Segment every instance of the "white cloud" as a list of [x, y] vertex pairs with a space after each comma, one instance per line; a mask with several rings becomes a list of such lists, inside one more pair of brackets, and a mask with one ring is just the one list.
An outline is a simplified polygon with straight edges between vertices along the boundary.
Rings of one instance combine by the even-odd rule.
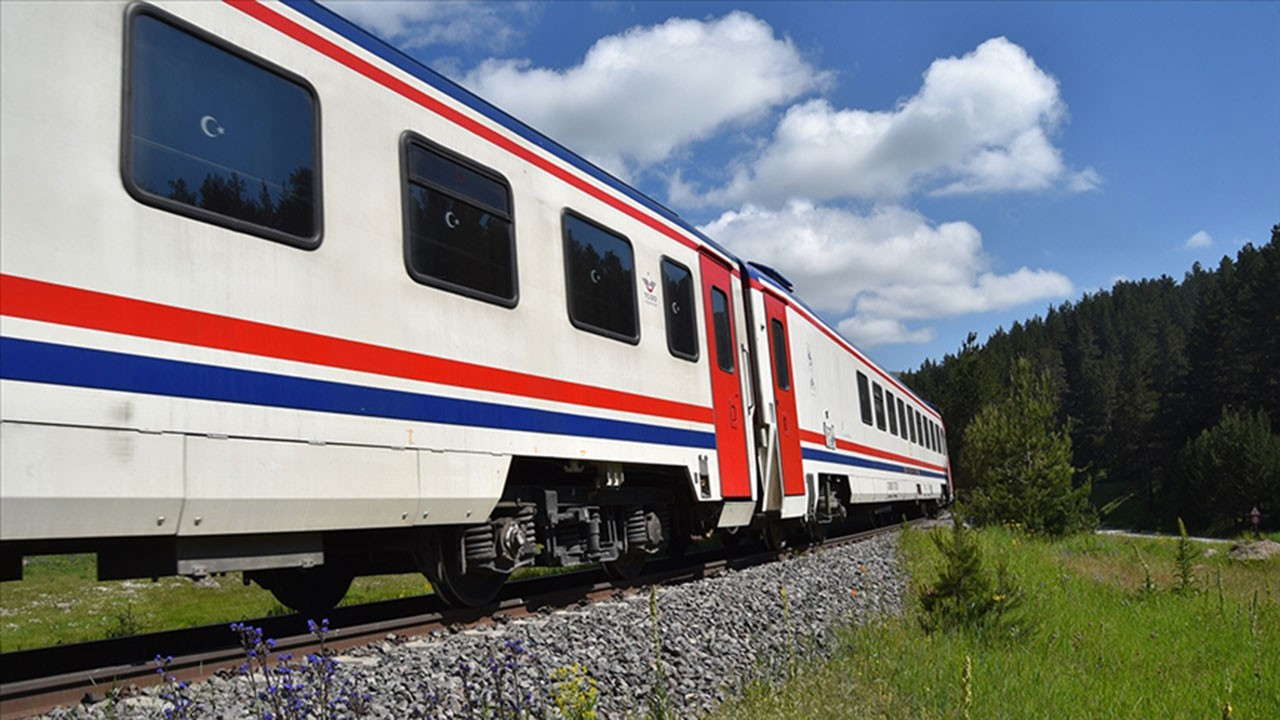
[[1073, 193], [1090, 191], [1099, 187], [1102, 183], [1102, 177], [1094, 168], [1088, 167], [1083, 170], [1070, 174], [1066, 181], [1066, 190]]
[[794, 200], [778, 211], [750, 205], [728, 212], [700, 229], [740, 255], [775, 267], [792, 280], [807, 303], [829, 316], [840, 318], [839, 329], [855, 342], [867, 347], [892, 342], [928, 342], [935, 334], [931, 326], [909, 328], [904, 321], [924, 321], [971, 313], [1007, 309], [1038, 300], [1067, 297], [1074, 291], [1070, 280], [1057, 272], [1025, 268], [999, 275], [983, 251], [980, 232], [965, 221], [933, 224], [916, 212], [899, 206], [880, 206], [866, 215]]
[[1197, 249], [1210, 247], [1214, 242], [1210, 234], [1204, 230], [1199, 230], [1188, 238], [1184, 243], [1182, 247], [1185, 249]]
[[492, 2], [441, 0], [434, 2], [422, 2], [415, 0], [320, 0], [323, 4], [344, 17], [404, 49], [415, 49], [430, 46], [474, 46], [493, 51], [501, 51], [522, 37], [524, 27], [532, 15], [538, 12], [537, 5], [527, 2]]
[[[754, 203], [777, 207], [789, 199], [802, 198], [818, 201], [842, 196], [894, 200], [919, 191], [942, 195], [1035, 190], [1061, 187], [1072, 192], [1096, 188], [1102, 179], [1094, 168], [1070, 171], [1049, 138], [1067, 114], [1055, 79], [1040, 69], [1024, 49], [1002, 37], [987, 40], [966, 56], [935, 60], [925, 73], [920, 91], [891, 111], [838, 109], [822, 98], [790, 107], [778, 124], [769, 145], [739, 168], [725, 187], [705, 193], [700, 199], [705, 204]], [[672, 188], [687, 200], [696, 197], [688, 185]]]
[[704, 21], [674, 18], [656, 26], [631, 28], [623, 33], [602, 38], [589, 49], [580, 64], [564, 69], [535, 67], [527, 60], [486, 60], [460, 79], [464, 85], [552, 137], [560, 138], [590, 159], [624, 176], [665, 159], [684, 146], [709, 137], [729, 124], [760, 118], [768, 110], [825, 84], [829, 77], [807, 63], [789, 39], [776, 37], [770, 25], [744, 12], [733, 12], [721, 18]]
[[1065, 297], [1074, 290], [1069, 280], [1057, 272], [1042, 270], [1032, 270], [1024, 267], [1003, 276], [990, 272], [984, 272], [962, 283], [950, 284], [938, 284], [915, 287], [900, 285], [878, 289], [857, 301], [857, 312], [877, 316], [922, 319], [992, 311], [1015, 307], [1035, 300]]
[[880, 318], [872, 318], [859, 315], [854, 315], [839, 322], [837, 328], [841, 334], [863, 348], [870, 348], [882, 345], [897, 344], [921, 344], [933, 341], [936, 336], [936, 329], [929, 327], [910, 331], [902, 321]]

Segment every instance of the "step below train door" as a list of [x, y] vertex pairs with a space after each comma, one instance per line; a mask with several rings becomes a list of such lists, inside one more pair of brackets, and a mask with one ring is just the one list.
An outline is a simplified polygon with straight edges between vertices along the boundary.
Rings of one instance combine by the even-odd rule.
[[774, 400], [773, 417], [784, 496], [804, 496], [805, 490], [802, 456], [790, 348], [789, 332], [785, 303], [772, 294], [765, 291], [764, 298]]
[[750, 421], [745, 412], [741, 373], [747, 370], [740, 368], [734, 306], [733, 278], [729, 266], [704, 251], [700, 261], [702, 292], [705, 314], [717, 452], [722, 496], [727, 500], [751, 499], [753, 485], [748, 456], [748, 436]]

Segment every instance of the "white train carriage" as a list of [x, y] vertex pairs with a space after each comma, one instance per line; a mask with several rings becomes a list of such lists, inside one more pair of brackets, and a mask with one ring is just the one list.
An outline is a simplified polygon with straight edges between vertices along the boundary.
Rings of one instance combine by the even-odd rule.
[[[945, 458], [905, 434], [890, 437], [856, 423], [855, 372], [873, 373], [919, 425], [937, 414], [864, 359], [769, 277], [748, 267], [651, 200], [315, 3], [0, 3], [0, 184], [0, 574], [19, 578], [24, 553], [95, 550], [101, 578], [244, 571], [293, 608], [316, 609], [337, 602], [356, 574], [420, 569], [456, 604], [486, 603], [515, 566], [599, 561], [616, 574], [633, 573], [647, 555], [713, 530], [838, 516], [826, 497], [845, 487], [839, 503], [938, 500], [946, 483]], [[783, 321], [796, 383], [789, 391], [769, 381], [766, 322]], [[830, 423], [835, 446], [811, 439]], [[911, 492], [904, 476], [929, 479]]]
[[820, 533], [824, 525], [844, 518], [850, 506], [861, 506], [879, 514], [892, 512], [897, 505], [917, 503], [935, 507], [950, 500], [951, 482], [943, 423], [938, 412], [842, 338], [791, 293], [791, 284], [773, 269], [757, 264], [748, 264], [750, 310], [756, 319], [754, 342], [759, 356], [757, 383], [762, 395], [760, 456], [763, 484], [761, 507], [770, 519], [765, 531], [776, 534], [776, 521], [799, 520]]

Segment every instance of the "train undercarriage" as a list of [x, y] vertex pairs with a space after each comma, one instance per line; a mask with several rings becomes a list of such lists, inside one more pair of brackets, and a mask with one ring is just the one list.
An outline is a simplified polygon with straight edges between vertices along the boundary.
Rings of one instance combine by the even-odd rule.
[[20, 579], [22, 555], [97, 551], [99, 580], [185, 575], [196, 577], [240, 571], [246, 583], [255, 583], [270, 591], [284, 607], [316, 617], [337, 605], [357, 576], [419, 572], [427, 577], [436, 593], [455, 608], [491, 605], [514, 570], [531, 566], [562, 567], [596, 563], [615, 581], [635, 578], [654, 555], [678, 556], [694, 543], [717, 535], [725, 546], [753, 541], [773, 550], [820, 541], [831, 528], [848, 524], [881, 525], [899, 521], [904, 515], [936, 512], [937, 500], [852, 504], [847, 477], [821, 475], [814, 481], [808, 518], [783, 520], [775, 513], [757, 512], [748, 526], [716, 530], [722, 504], [695, 501], [687, 475], [669, 468], [526, 459], [514, 461], [505, 494], [486, 521], [471, 525], [200, 538], [125, 539], [6, 547], [0, 566], [5, 579]]

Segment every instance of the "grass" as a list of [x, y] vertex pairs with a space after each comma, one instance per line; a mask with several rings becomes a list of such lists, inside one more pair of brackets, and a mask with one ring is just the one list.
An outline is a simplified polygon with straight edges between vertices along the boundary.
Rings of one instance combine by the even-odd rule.
[[[0, 653], [122, 636], [280, 615], [290, 612], [258, 585], [244, 586], [238, 573], [204, 579], [198, 583], [180, 576], [156, 579], [96, 582], [96, 560], [93, 554], [30, 556], [24, 570], [24, 580], [0, 583]], [[344, 606], [423, 595], [432, 592], [430, 584], [420, 573], [357, 577], [340, 605]], [[578, 568], [523, 568], [512, 575], [516, 580], [582, 569]]]
[[[979, 534], [987, 559], [1005, 558], [1026, 592], [1035, 630], [1022, 638], [982, 637], [964, 632], [925, 634], [918, 620], [916, 604], [906, 614], [868, 626], [847, 629], [834, 656], [814, 663], [783, 685], [758, 679], [716, 713], [715, 718], [1138, 718], [1280, 718], [1280, 584], [1280, 557], [1258, 564], [1229, 561], [1220, 546], [1195, 562], [1195, 587], [1189, 592], [1175, 594], [1175, 541], [1084, 535], [1050, 543], [1001, 529], [987, 529]], [[909, 531], [902, 542], [915, 590], [936, 576], [940, 556], [924, 532]], [[1142, 562], [1149, 568], [1154, 591], [1142, 592], [1148, 576]]]
[[[38, 556], [28, 558], [23, 580], [0, 583], [0, 653], [127, 635], [236, 621], [288, 613], [272, 595], [255, 585], [244, 586], [238, 573], [209, 578], [199, 583], [178, 576], [158, 579], [96, 582], [96, 557], [90, 554]], [[342, 604], [347, 605], [419, 595], [430, 591], [430, 586], [419, 573], [357, 578]]]

